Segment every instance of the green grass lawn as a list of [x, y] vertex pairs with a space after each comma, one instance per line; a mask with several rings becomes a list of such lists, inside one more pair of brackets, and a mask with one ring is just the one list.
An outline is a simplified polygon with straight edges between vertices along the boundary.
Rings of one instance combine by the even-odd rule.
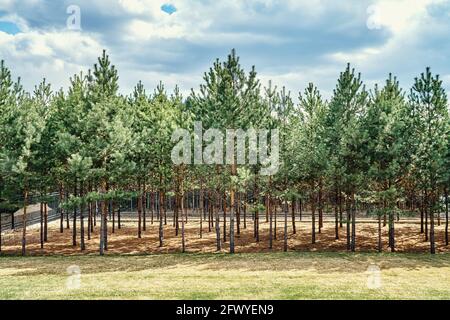
[[[426, 254], [395, 254], [297, 253], [272, 253], [270, 254], [238, 254], [234, 256], [219, 254], [126, 256], [112, 256], [100, 257], [96, 256], [10, 257], [0, 257], [0, 299], [7, 299], [450, 299], [450, 255], [444, 254], [433, 256]], [[367, 271], [370, 265], [377, 265], [381, 270], [381, 289], [370, 289], [367, 284], [371, 273]], [[68, 288], [67, 284], [71, 279], [67, 272], [67, 268], [74, 265], [81, 269], [80, 288]]]

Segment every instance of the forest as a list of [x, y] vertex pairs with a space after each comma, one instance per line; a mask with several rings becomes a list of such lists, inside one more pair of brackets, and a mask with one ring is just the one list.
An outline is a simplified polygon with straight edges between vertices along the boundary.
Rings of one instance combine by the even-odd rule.
[[[39, 244], [42, 249], [52, 241], [47, 212], [50, 194], [58, 194], [58, 233], [71, 235], [70, 245], [83, 252], [90, 240], [98, 239], [98, 254], [104, 255], [125, 214], [120, 203], [134, 201], [135, 209], [131, 214], [135, 228], [128, 230], [141, 242], [150, 225], [157, 225], [157, 245], [164, 249], [167, 231], [174, 231], [181, 252], [189, 251], [186, 229], [195, 219], [198, 239], [214, 234], [214, 250], [221, 251], [227, 242], [227, 253], [240, 252], [236, 242], [244, 230], [252, 230], [248, 241], [261, 242], [270, 250], [279, 242], [283, 251], [296, 250], [289, 246], [289, 238], [300, 232], [299, 223], [308, 223], [308, 243], [316, 244], [325, 226], [332, 226], [333, 232], [330, 241], [344, 239], [348, 253], [357, 251], [360, 219], [373, 219], [377, 229], [372, 235], [380, 253], [388, 243], [389, 251], [396, 252], [397, 226], [403, 218], [417, 219], [416, 230], [432, 255], [441, 247], [448, 247], [448, 194], [450, 186], [450, 121], [447, 95], [441, 78], [427, 68], [412, 81], [412, 88], [405, 90], [394, 75], [386, 74], [386, 82], [369, 89], [365, 86], [361, 75], [348, 64], [339, 76], [331, 98], [326, 100], [312, 82], [297, 95], [282, 87], [261, 83], [255, 67], [245, 71], [234, 49], [224, 61], [217, 59], [203, 77], [203, 82], [184, 97], [178, 87], [169, 93], [162, 82], [151, 92], [140, 81], [129, 95], [120, 94], [118, 71], [105, 51], [91, 69], [72, 76], [68, 90], [55, 88], [44, 79], [30, 93], [23, 89], [20, 79], [13, 79], [5, 61], [0, 64], [0, 209], [2, 213], [12, 208], [23, 208], [19, 255], [27, 255], [29, 219], [27, 208], [32, 202], [40, 203]], [[204, 128], [279, 130], [279, 169], [272, 175], [260, 175], [261, 163], [237, 164], [235, 160], [228, 164], [175, 164], [170, 157], [177, 142], [173, 138], [173, 132], [180, 128], [194, 134], [197, 122], [202, 122]], [[436, 229], [443, 226], [442, 237], [437, 238]]]

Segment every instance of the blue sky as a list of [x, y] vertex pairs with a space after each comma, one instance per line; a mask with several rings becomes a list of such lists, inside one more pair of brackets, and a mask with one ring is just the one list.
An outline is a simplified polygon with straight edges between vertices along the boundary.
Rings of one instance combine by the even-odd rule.
[[11, 35], [15, 35], [20, 32], [20, 30], [18, 26], [13, 22], [5, 21], [0, 21], [0, 31]]
[[[56, 89], [67, 86], [71, 75], [90, 68], [105, 47], [119, 70], [121, 91], [127, 94], [140, 79], [151, 92], [161, 79], [171, 90], [177, 83], [185, 93], [199, 86], [203, 75], [217, 58], [225, 58], [232, 48], [236, 48], [242, 64], [247, 70], [254, 64], [264, 86], [271, 80], [280, 87], [286, 86], [295, 98], [311, 82], [316, 83], [328, 99], [331, 95], [337, 78], [348, 61], [360, 72], [368, 87], [384, 82], [389, 72], [397, 75], [405, 89], [410, 88], [414, 78], [428, 66], [441, 75], [446, 87], [450, 88], [450, 0], [221, 0], [72, 0], [68, 1], [34, 0], [0, 0], [0, 59], [4, 59], [15, 76], [21, 76], [27, 89], [31, 90], [45, 76]], [[67, 20], [74, 12], [67, 9], [71, 4], [80, 7], [80, 30], [67, 30]]]
[[171, 15], [177, 11], [176, 7], [174, 7], [176, 6], [170, 3], [165, 3], [161, 6], [161, 10], [166, 13], [170, 15]]

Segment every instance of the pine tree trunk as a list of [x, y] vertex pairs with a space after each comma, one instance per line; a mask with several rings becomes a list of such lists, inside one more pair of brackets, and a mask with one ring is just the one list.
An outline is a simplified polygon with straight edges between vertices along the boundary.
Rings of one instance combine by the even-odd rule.
[[448, 194], [448, 190], [446, 187], [444, 191], [445, 193], [445, 214], [446, 219], [445, 230], [445, 241], [447, 247], [449, 244], [449, 207]]
[[227, 233], [226, 231], [227, 225], [226, 221], [227, 222], [226, 218], [227, 216], [227, 196], [226, 192], [224, 193], [223, 208], [223, 225], [224, 223], [223, 230], [223, 242], [226, 243], [227, 241]]
[[437, 214], [437, 219], [438, 227], [442, 226], [441, 225], [441, 213], [440, 209], [438, 209]]
[[[316, 242], [316, 207], [314, 191], [312, 191], [311, 200], [311, 211], [312, 229], [312, 244], [315, 244]], [[314, 190], [314, 188], [311, 189]]]
[[147, 198], [146, 185], [144, 181], [143, 188], [142, 193], [143, 191], [142, 200], [143, 220], [143, 230], [144, 232], [147, 231], [146, 215], [147, 211]]
[[115, 232], [116, 226], [115, 228], [116, 222], [116, 207], [115, 209], [116, 204], [114, 200], [112, 202], [112, 234], [116, 233]]
[[[176, 188], [175, 193], [176, 191], [175, 198], [174, 217], [175, 230], [175, 234], [178, 238], [180, 228], [179, 225], [179, 207], [181, 203], [180, 198], [179, 191], [179, 187], [177, 184]], [[182, 207], [184, 207], [183, 205]], [[182, 218], [183, 220], [183, 217]]]
[[164, 230], [161, 204], [162, 200], [162, 193], [160, 189], [159, 196], [159, 204], [158, 208], [159, 220], [159, 247], [163, 247], [164, 234]]
[[338, 240], [339, 240], [339, 212], [338, 205], [339, 199], [338, 190], [336, 187], [335, 194], [335, 203], [334, 207], [335, 215], [335, 239]]
[[434, 191], [433, 189], [432, 195], [430, 209], [430, 252], [431, 254], [435, 254], [436, 253], [435, 238], [435, 222], [434, 203]]
[[[392, 247], [391, 241], [392, 241], [390, 229], [391, 223], [391, 206], [387, 204], [386, 200], [384, 200], [384, 205], [387, 209], [389, 206], [389, 243], [389, 247]], [[383, 227], [386, 227], [387, 223], [387, 210], [384, 211], [383, 223]], [[386, 190], [390, 189], [391, 185], [391, 181], [385, 181], [385, 190]]]
[[[209, 212], [208, 212], [210, 223], [210, 227], [209, 231], [212, 232], [210, 231], [214, 228], [215, 220], [214, 214], [214, 210], [223, 210], [223, 207], [219, 207], [222, 205], [223, 201], [224, 200], [219, 200], [216, 198], [213, 202], [212, 193], [208, 201], [209, 207]], [[219, 216], [220, 218], [220, 211], [218, 211]]]
[[28, 195], [28, 191], [26, 181], [25, 182], [24, 201], [24, 210], [22, 218], [23, 225], [22, 230], [22, 256], [25, 256], [26, 254], [26, 241], [27, 221], [27, 215]]
[[254, 235], [257, 243], [261, 242], [260, 241], [259, 230], [259, 208], [260, 200], [258, 180], [258, 174], [255, 174], [254, 187], [254, 194], [252, 195], [252, 199], [254, 214]]
[[[171, 210], [173, 211], [172, 222], [172, 227], [175, 228], [176, 228], [176, 214], [175, 209], [177, 201], [177, 185], [174, 186], [175, 195], [174, 199], [171, 199]], [[177, 181], [176, 181], [177, 183], [179, 182]]]
[[95, 212], [93, 212], [93, 226], [91, 232], [93, 232], [94, 228], [95, 227], [97, 226], [97, 222], [98, 208], [98, 201], [96, 201], [95, 204]]
[[230, 254], [234, 254], [235, 252], [235, 229], [234, 231], [235, 226], [235, 222], [236, 204], [236, 200], [234, 190], [232, 190], [231, 193], [230, 212]]
[[339, 192], [339, 216], [340, 224], [340, 228], [343, 228], [343, 216], [342, 199], [342, 195], [340, 189]]
[[351, 251], [354, 252], [356, 251], [356, 204], [354, 199], [354, 195], [352, 195], [352, 232], [351, 247]]
[[118, 217], [118, 229], [120, 230], [122, 226], [121, 225], [121, 206], [119, 202], [119, 204], [117, 213]]
[[277, 240], [277, 224], [278, 208], [278, 204], [276, 201], [275, 204], [272, 208], [274, 216], [274, 233], [273, 239], [276, 240]]
[[112, 220], [112, 200], [109, 200], [108, 203], [108, 216], [109, 220]]
[[203, 182], [201, 182], [200, 191], [199, 190], [200, 194], [199, 197], [200, 197], [199, 201], [200, 209], [199, 215], [200, 221], [200, 231], [199, 236], [201, 240], [203, 237], [203, 218], [205, 213], [204, 198]]
[[[93, 221], [94, 217], [93, 206], [93, 202], [89, 202], [88, 207], [88, 220], [89, 218], [88, 225], [88, 240], [91, 240], [91, 234], [93, 233], [94, 229]], [[93, 192], [91, 182], [89, 182], [89, 192]]]
[[[221, 244], [220, 227], [220, 222], [219, 211], [216, 207], [215, 212], [216, 210], [215, 220], [216, 240], [216, 245], [217, 251], [221, 251]], [[210, 204], [210, 208], [212, 209], [212, 204]], [[209, 216], [211, 216], [210, 214]]]
[[105, 205], [105, 200], [102, 200], [101, 203], [101, 210], [100, 229], [100, 244], [99, 251], [101, 256], [104, 255], [104, 246], [105, 241], [104, 236], [105, 232], [104, 231], [104, 220], [103, 216], [106, 212], [105, 208], [106, 204]]
[[152, 191], [150, 194], [150, 205], [151, 221], [152, 226], [154, 223], [154, 194]]
[[[58, 208], [57, 209], [60, 215], [60, 233], [63, 233], [64, 231], [64, 213], [63, 209], [58, 206]], [[59, 203], [61, 204], [63, 201], [63, 192], [61, 184], [59, 187]]]
[[[213, 226], [211, 225], [215, 222], [211, 221], [213, 220], [212, 216], [211, 199], [211, 191], [208, 191], [206, 201], [206, 207], [208, 223], [208, 232], [211, 232]], [[206, 220], [206, 217], [205, 218]]]
[[46, 202], [44, 202], [44, 242], [48, 242], [48, 203]]
[[295, 213], [295, 207], [296, 201], [294, 197], [292, 199], [291, 213], [292, 219], [292, 223], [293, 233], [295, 236], [296, 232], [296, 228]]
[[286, 200], [285, 202], [284, 219], [284, 252], [287, 252], [288, 250], [288, 233], [287, 235], [288, 229], [288, 204]]
[[239, 237], [240, 234], [241, 214], [241, 200], [240, 193], [238, 192], [236, 192], [236, 228], [237, 228], [236, 232]]
[[319, 235], [322, 231], [323, 225], [323, 201], [322, 197], [323, 191], [322, 182], [320, 179], [319, 186], [319, 190], [318, 199], [319, 205], [318, 209], [319, 215]]
[[420, 233], [423, 234], [424, 232], [424, 197], [422, 194], [421, 200], [420, 207], [419, 211], [420, 210], [421, 229]]
[[103, 216], [104, 222], [104, 250], [107, 251], [108, 251], [108, 210], [106, 203], [105, 204], [105, 211]]
[[266, 210], [268, 209], [269, 215], [269, 249], [272, 249], [273, 247], [273, 217], [272, 206], [273, 208], [272, 202], [269, 195], [267, 202], [266, 200], [266, 202], [268, 206]]
[[300, 221], [302, 221], [303, 211], [303, 203], [301, 198], [299, 201], [299, 215]]
[[378, 252], [381, 253], [382, 251], [382, 223], [381, 219], [382, 219], [381, 213], [379, 213], [378, 216]]
[[159, 224], [160, 214], [160, 203], [159, 205], [160, 197], [160, 192], [158, 191], [156, 192], [155, 193], [155, 217]]
[[185, 213], [184, 202], [184, 197], [185, 197], [184, 193], [183, 193], [181, 201], [181, 213], [182, 217], [181, 218], [182, 224], [181, 228], [182, 238], [182, 253], [185, 253], [185, 221], [184, 217]]
[[266, 223], [269, 222], [269, 211], [270, 203], [270, 199], [269, 195], [266, 195], [266, 200], [265, 198], [266, 202]]
[[346, 211], [347, 217], [346, 221], [347, 237], [347, 250], [350, 251], [351, 249], [351, 204], [349, 199], [346, 199]]
[[138, 220], [138, 238], [141, 239], [142, 237], [142, 207], [141, 188], [141, 184], [139, 180], [138, 185], [138, 193], [137, 202]]
[[193, 190], [192, 193], [192, 208], [191, 213], [193, 218], [194, 217], [195, 219], [196, 210], [195, 201], [196, 197], [195, 190]]
[[44, 244], [43, 227], [43, 223], [44, 218], [43, 209], [43, 204], [44, 203], [40, 202], [40, 246], [42, 250], [44, 248]]
[[[85, 246], [85, 239], [84, 220], [84, 205], [85, 204], [81, 203], [80, 210], [80, 247], [81, 251], [84, 251], [86, 249]], [[83, 184], [81, 184], [80, 187], [80, 194], [79, 192], [80, 197], [83, 197], [83, 192], [84, 192], [83, 188]]]
[[245, 201], [243, 207], [243, 228], [246, 229], [247, 229], [247, 210], [248, 198], [248, 194], [246, 194], [245, 197]]
[[[89, 202], [88, 205], [88, 241], [91, 240], [92, 224], [92, 202]], [[89, 186], [89, 191], [91, 191], [90, 188]]]
[[[206, 222], [208, 218], [207, 219], [207, 215], [209, 215], [209, 192], [208, 190], [204, 190], [203, 195], [204, 193], [203, 200], [203, 204], [205, 209], [204, 211], [204, 215], [203, 220]], [[209, 232], [211, 231], [210, 229]], [[208, 222], [209, 224], [209, 221]]]
[[[104, 212], [103, 216], [104, 224], [104, 250], [107, 251], [108, 251], [108, 218], [109, 204], [109, 200], [107, 203], [105, 200]], [[110, 185], [106, 184], [106, 192], [109, 192], [109, 186]]]
[[[70, 225], [69, 210], [65, 210], [66, 216], [66, 229], [70, 229]], [[69, 194], [68, 191], [66, 191], [65, 196], [65, 197], [66, 202], [69, 198]]]
[[[238, 195], [236, 191], [234, 185], [231, 190], [230, 209], [230, 254], [234, 254], [235, 252], [235, 218], [237, 214], [238, 210]], [[237, 168], [235, 164], [233, 164], [231, 168], [231, 175], [236, 177], [237, 173]]]
[[96, 227], [96, 219], [97, 211], [96, 209], [97, 203], [96, 201], [94, 206], [94, 203], [91, 203], [91, 231], [90, 229], [91, 235], [94, 233], [94, 227]]
[[256, 236], [255, 236], [257, 244], [258, 243], [260, 242], [259, 225], [259, 210], [255, 212], [255, 222], [254, 220], [255, 228], [255, 232]]
[[430, 211], [429, 210], [430, 205], [429, 196], [426, 190], [425, 193], [425, 241], [429, 241], [428, 224], [428, 216]]
[[[164, 191], [162, 195], [162, 202], [164, 218], [164, 225], [167, 225], [167, 215], [166, 196], [166, 192]], [[186, 224], [188, 221], [187, 217], [188, 217], [187, 213], [185, 214], [186, 218]]]
[[390, 209], [389, 216], [389, 221], [390, 219], [389, 226], [389, 230], [390, 244], [391, 252], [395, 252], [395, 221], [393, 212]]
[[[77, 209], [75, 205], [73, 212], [73, 220], [72, 225], [73, 223], [72, 230], [72, 244], [75, 248], [77, 245], [77, 229], [76, 225], [77, 213]], [[77, 195], [77, 180], [75, 180], [74, 193], [75, 198]]]

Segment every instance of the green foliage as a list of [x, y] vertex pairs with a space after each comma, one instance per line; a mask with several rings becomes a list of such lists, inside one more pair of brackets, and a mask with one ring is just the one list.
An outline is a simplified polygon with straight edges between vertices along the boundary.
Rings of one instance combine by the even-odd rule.
[[415, 124], [417, 143], [416, 153], [414, 157], [414, 165], [416, 166], [419, 179], [423, 182], [425, 188], [435, 188], [438, 178], [438, 174], [441, 169], [447, 151], [448, 135], [448, 99], [439, 76], [433, 76], [429, 67], [424, 74], [423, 72], [420, 77], [415, 79], [415, 84], [411, 90], [410, 97], [411, 105], [415, 115]]
[[[6, 211], [14, 205], [11, 194], [29, 191], [40, 196], [43, 202], [50, 192], [68, 193], [70, 197], [61, 204], [62, 209], [71, 210], [95, 201], [124, 200], [138, 197], [150, 190], [164, 192], [169, 198], [191, 191], [210, 191], [215, 195], [252, 193], [255, 198], [262, 195], [290, 203], [294, 198], [313, 203], [321, 195], [321, 201], [336, 205], [336, 198], [370, 207], [369, 213], [377, 215], [398, 213], [400, 203], [418, 203], [425, 192], [430, 199], [429, 207], [438, 211], [443, 204], [441, 195], [450, 188], [450, 124], [447, 96], [441, 79], [428, 69], [417, 78], [407, 97], [396, 78], [390, 74], [383, 87], [376, 86], [372, 91], [367, 91], [361, 78], [349, 64], [340, 76], [330, 101], [326, 101], [313, 83], [309, 84], [296, 103], [284, 86], [280, 90], [270, 82], [268, 87], [262, 88], [254, 66], [248, 73], [243, 69], [234, 49], [224, 61], [217, 60], [204, 75], [202, 84], [185, 99], [177, 88], [169, 95], [162, 83], [150, 94], [140, 80], [129, 96], [119, 95], [118, 72], [105, 51], [90, 71], [72, 76], [69, 89], [55, 92], [45, 79], [36, 86], [32, 94], [25, 92], [19, 81], [12, 82], [10, 70], [0, 61], [0, 199]], [[280, 134], [280, 168], [276, 175], [265, 177], [257, 175], [260, 165], [221, 166], [215, 165], [175, 166], [170, 158], [173, 147], [172, 133], [179, 128], [192, 132], [191, 139], [195, 141], [194, 123], [201, 120], [204, 129], [217, 128], [225, 133], [225, 129], [277, 129]], [[249, 206], [250, 213], [266, 209], [257, 201]]]

